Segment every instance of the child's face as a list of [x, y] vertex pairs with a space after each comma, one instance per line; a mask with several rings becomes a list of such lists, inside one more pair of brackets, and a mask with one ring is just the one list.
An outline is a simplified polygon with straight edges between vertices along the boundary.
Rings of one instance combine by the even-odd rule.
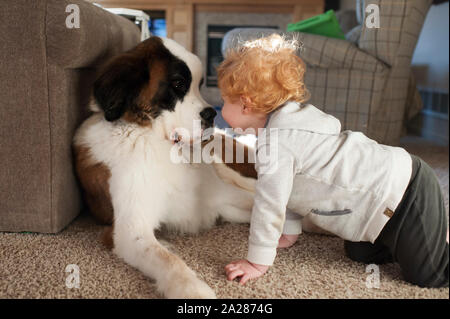
[[246, 129], [243, 126], [245, 121], [243, 121], [242, 115], [242, 111], [244, 107], [243, 103], [239, 100], [235, 101], [233, 101], [229, 98], [225, 96], [223, 96], [224, 104], [222, 110], [222, 115], [225, 121], [233, 128], [239, 128]]
[[245, 106], [242, 99], [236, 101], [232, 101], [229, 97], [223, 96], [224, 104], [222, 110], [222, 115], [224, 119], [233, 129], [240, 128], [245, 131], [247, 129], [251, 128], [255, 129], [255, 133], [257, 133], [257, 129], [264, 127], [267, 117], [267, 115], [259, 112], [255, 112]]

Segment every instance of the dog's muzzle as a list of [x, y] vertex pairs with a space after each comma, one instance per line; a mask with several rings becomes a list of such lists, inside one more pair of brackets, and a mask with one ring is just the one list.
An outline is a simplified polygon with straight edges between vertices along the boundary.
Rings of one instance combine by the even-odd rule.
[[211, 107], [206, 107], [208, 108], [204, 108], [200, 113], [200, 116], [202, 120], [202, 128], [208, 128], [213, 126], [214, 124], [214, 119], [217, 114], [217, 112]]

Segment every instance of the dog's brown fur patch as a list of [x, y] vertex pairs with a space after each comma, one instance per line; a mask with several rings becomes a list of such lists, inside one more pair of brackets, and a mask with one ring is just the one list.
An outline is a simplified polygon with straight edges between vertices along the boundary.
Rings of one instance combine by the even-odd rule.
[[112, 250], [114, 247], [113, 235], [114, 231], [114, 224], [110, 225], [112, 226], [107, 226], [104, 230], [101, 236], [101, 241], [102, 243], [107, 249]]
[[89, 148], [85, 147], [74, 146], [76, 172], [83, 187], [83, 194], [90, 211], [97, 221], [103, 224], [112, 224], [113, 220], [113, 208], [109, 191], [109, 178], [111, 177], [111, 173], [108, 167], [102, 163], [94, 163], [89, 152]]
[[155, 111], [157, 112], [155, 106], [150, 104], [150, 102], [158, 91], [160, 82], [166, 79], [167, 75], [167, 66], [161, 61], [156, 61], [150, 62], [149, 67], [149, 74], [151, 81], [144, 87], [139, 95], [136, 109], [130, 109], [126, 111], [123, 117], [127, 122], [136, 123], [141, 126], [150, 126], [151, 124], [152, 118], [156, 117]]
[[254, 163], [249, 162], [249, 149], [246, 144], [242, 144], [244, 148], [244, 163], [237, 163], [236, 154], [237, 156], [237, 141], [233, 138], [233, 159], [232, 163], [227, 163], [225, 159], [225, 136], [221, 135], [220, 136], [222, 140], [221, 146], [222, 144], [222, 160], [228, 167], [237, 172], [242, 176], [257, 179], [257, 172]]

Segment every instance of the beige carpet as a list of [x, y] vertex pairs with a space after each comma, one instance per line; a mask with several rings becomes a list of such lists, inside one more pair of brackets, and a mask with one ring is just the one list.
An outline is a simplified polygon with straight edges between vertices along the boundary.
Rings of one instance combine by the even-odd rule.
[[[449, 298], [449, 289], [425, 289], [414, 286], [402, 281], [400, 270], [396, 264], [380, 265], [380, 288], [366, 288], [366, 266], [349, 260], [344, 256], [343, 242], [340, 238], [311, 234], [303, 234], [295, 245], [288, 249], [279, 251], [275, 264], [265, 276], [242, 287], [236, 282], [228, 282], [225, 277], [223, 267], [229, 261], [246, 256], [248, 225], [221, 224], [207, 232], [194, 236], [167, 234], [160, 234], [170, 242], [174, 251], [214, 289], [219, 298]], [[154, 282], [119, 260], [97, 242], [103, 228], [96, 225], [89, 216], [82, 214], [67, 229], [56, 235], [0, 233], [0, 298], [162, 298], [155, 291]], [[448, 210], [449, 167], [448, 147], [441, 147], [429, 144], [415, 138], [406, 138], [403, 144], [409, 151], [422, 157], [435, 168], [442, 184]], [[65, 284], [67, 274], [64, 270], [68, 264], [77, 264], [80, 269], [80, 288], [68, 289]]]

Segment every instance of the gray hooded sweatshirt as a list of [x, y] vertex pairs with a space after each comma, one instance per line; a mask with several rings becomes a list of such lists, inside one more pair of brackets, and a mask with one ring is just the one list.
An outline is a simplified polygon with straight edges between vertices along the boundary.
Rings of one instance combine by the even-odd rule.
[[[412, 158], [403, 148], [382, 145], [370, 139], [360, 132], [342, 131], [339, 120], [323, 112], [310, 104], [300, 105], [295, 102], [288, 102], [272, 114], [263, 133], [258, 136], [255, 167], [258, 173], [250, 228], [248, 260], [257, 264], [272, 265], [275, 258], [279, 238], [281, 234], [301, 234], [301, 218], [306, 216], [318, 226], [344, 239], [352, 241], [367, 241], [373, 243], [400, 202], [409, 182], [412, 171]], [[290, 211], [286, 219], [286, 210]]]

